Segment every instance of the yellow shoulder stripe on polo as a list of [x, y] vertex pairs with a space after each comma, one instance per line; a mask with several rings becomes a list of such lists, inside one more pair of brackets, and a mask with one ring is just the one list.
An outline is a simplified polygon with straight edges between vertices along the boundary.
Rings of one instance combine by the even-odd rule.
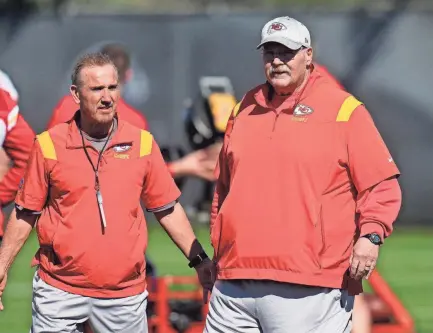
[[345, 99], [340, 108], [336, 119], [337, 122], [348, 122], [354, 110], [359, 106], [363, 104], [363, 103], [359, 101], [353, 96], [350, 96]]
[[52, 140], [50, 135], [48, 131], [46, 131], [42, 133], [38, 135], [37, 134], [37, 139], [41, 148], [42, 152], [43, 155], [45, 159], [57, 160], [57, 158], [55, 148]]
[[150, 133], [150, 132], [143, 130], [141, 130], [140, 147], [140, 157], [142, 157], [150, 154], [152, 150], [152, 147], [153, 137]]

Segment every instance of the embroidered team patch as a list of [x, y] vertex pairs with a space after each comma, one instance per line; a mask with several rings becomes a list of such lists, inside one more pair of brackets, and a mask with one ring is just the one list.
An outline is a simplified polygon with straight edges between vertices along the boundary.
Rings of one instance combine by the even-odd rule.
[[308, 106], [302, 104], [298, 104], [295, 109], [293, 113], [294, 116], [305, 116], [310, 114], [314, 112], [314, 110]]
[[124, 144], [122, 145], [118, 145], [113, 147], [113, 150], [117, 153], [122, 153], [128, 151], [131, 147], [132, 146], [128, 144]]

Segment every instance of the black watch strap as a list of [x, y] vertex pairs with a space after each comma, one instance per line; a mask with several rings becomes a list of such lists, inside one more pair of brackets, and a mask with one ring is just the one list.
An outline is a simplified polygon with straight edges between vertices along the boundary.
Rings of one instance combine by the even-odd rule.
[[188, 266], [191, 268], [195, 267], [202, 263], [204, 260], [208, 258], [207, 254], [203, 251], [202, 251], [189, 262]]
[[383, 243], [379, 234], [375, 233], [370, 233], [372, 234], [367, 234], [361, 237], [364, 237], [368, 239], [375, 245], [381, 245]]

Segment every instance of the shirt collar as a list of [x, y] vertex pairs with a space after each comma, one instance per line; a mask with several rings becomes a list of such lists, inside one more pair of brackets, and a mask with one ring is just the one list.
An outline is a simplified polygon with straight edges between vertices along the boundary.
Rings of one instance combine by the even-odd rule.
[[[68, 149], [83, 148], [83, 141], [81, 135], [80, 130], [77, 124], [80, 116], [80, 112], [79, 110], [74, 114], [73, 118], [68, 121], [68, 131], [66, 144], [66, 148]], [[115, 116], [117, 119], [117, 129], [110, 141], [109, 146], [108, 144], [107, 149], [110, 147], [121, 144], [134, 142], [134, 135], [129, 130], [124, 131], [125, 124], [119, 116], [117, 112]], [[91, 143], [86, 140], [84, 140], [86, 147], [91, 147]]]

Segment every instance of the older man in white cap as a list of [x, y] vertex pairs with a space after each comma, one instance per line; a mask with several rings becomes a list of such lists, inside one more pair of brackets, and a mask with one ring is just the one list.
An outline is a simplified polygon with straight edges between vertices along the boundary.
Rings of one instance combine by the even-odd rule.
[[217, 169], [218, 178], [213, 202], [210, 230], [218, 274], [211, 296], [205, 332], [272, 333], [304, 333], [309, 332], [350, 333], [354, 295], [362, 291], [362, 278], [368, 278], [375, 266], [381, 244], [390, 234], [401, 205], [401, 192], [397, 179], [399, 171], [363, 103], [325, 78], [314, 68], [310, 34], [303, 24], [290, 17], [280, 17], [267, 22], [262, 31], [261, 47], [267, 82], [249, 91], [234, 109], [229, 121]]

